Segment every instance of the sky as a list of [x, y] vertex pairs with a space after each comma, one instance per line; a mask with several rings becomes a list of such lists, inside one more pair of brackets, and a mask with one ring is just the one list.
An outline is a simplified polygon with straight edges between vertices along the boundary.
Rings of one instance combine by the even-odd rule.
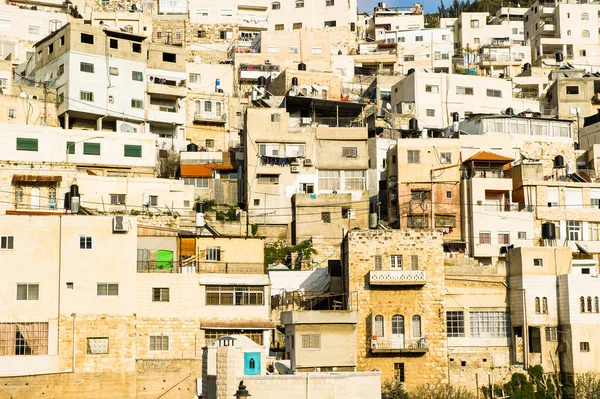
[[[392, 1], [380, 0], [358, 0], [358, 4], [359, 12], [372, 12], [374, 7], [376, 7], [378, 2], [385, 2], [387, 6], [411, 6], [417, 1], [405, 0], [396, 0]], [[422, 0], [421, 2], [424, 8], [425, 13], [437, 12], [437, 7], [439, 4], [439, 0]]]

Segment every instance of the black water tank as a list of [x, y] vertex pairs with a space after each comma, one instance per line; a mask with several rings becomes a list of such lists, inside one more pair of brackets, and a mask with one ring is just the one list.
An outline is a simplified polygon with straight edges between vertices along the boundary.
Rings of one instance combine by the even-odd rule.
[[562, 155], [556, 155], [554, 159], [554, 168], [561, 168], [565, 167], [564, 158]]
[[306, 71], [306, 64], [302, 62], [298, 64], [298, 70], [302, 71]]
[[73, 183], [70, 187], [70, 196], [73, 197], [78, 197], [79, 195], [79, 190], [78, 185], [74, 184]]
[[194, 143], [189, 143], [186, 148], [187, 152], [198, 152], [199, 148], [199, 146]]
[[453, 112], [452, 114], [452, 118], [453, 122], [459, 122], [459, 113], [457, 112]]
[[205, 213], [205, 204], [202, 202], [197, 202], [195, 205], [195, 209], [196, 213]]
[[409, 129], [412, 130], [417, 130], [419, 129], [418, 124], [418, 120], [415, 118], [411, 118], [409, 121]]
[[407, 76], [412, 74], [416, 71], [415, 70], [414, 68], [410, 68], [407, 72]]
[[523, 71], [531, 69], [531, 66], [533, 66], [529, 63], [525, 63], [523, 67]]
[[563, 55], [562, 52], [558, 52], [555, 54], [555, 58], [556, 62], [562, 62], [564, 58], [563, 59]]
[[262, 76], [259, 76], [258, 79], [258, 87], [265, 87], [266, 85], [266, 77]]
[[66, 210], [70, 210], [70, 202], [71, 197], [69, 192], [66, 192], [64, 198], [64, 207]]
[[514, 112], [513, 108], [510, 107], [506, 109], [505, 112], [506, 115], [514, 116]]
[[542, 238], [545, 239], [556, 239], [556, 237], [555, 224], [551, 222], [547, 222], [542, 224]]
[[297, 77], [293, 77], [292, 80], [292, 86], [298, 86], [298, 79]]

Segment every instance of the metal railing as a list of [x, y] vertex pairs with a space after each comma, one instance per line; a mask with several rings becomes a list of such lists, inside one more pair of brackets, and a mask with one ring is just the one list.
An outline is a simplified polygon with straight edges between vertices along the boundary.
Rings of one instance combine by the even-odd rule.
[[141, 260], [137, 260], [137, 273], [181, 273], [181, 266], [179, 262], [175, 261], [157, 261]]
[[325, 125], [329, 127], [365, 127], [364, 120], [360, 117], [354, 118], [350, 117], [315, 117], [313, 122], [319, 125]]
[[175, 261], [137, 261], [137, 273], [178, 273], [183, 274], [206, 273], [237, 274], [265, 274], [265, 267], [263, 263], [233, 262], [215, 262], [199, 261], [192, 258], [181, 262]]
[[369, 284], [392, 284], [397, 283], [401, 284], [414, 283], [424, 283], [426, 280], [426, 272], [423, 270], [371, 270], [369, 274]]
[[371, 340], [371, 349], [378, 351], [400, 351], [405, 350], [409, 351], [422, 350], [428, 350], [429, 346], [428, 336], [417, 338], [406, 338], [402, 336], [398, 337], [397, 339], [384, 337], [374, 337]]
[[291, 291], [293, 292], [285, 292], [272, 296], [272, 308], [282, 311], [307, 310], [358, 310], [358, 292], [341, 293], [337, 294], [317, 292]]

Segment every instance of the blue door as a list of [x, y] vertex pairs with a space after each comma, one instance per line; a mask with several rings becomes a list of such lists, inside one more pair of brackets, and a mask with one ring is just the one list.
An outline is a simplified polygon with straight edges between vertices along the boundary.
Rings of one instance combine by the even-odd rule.
[[260, 353], [244, 353], [244, 375], [261, 375], [260, 369], [261, 371], [260, 364]]

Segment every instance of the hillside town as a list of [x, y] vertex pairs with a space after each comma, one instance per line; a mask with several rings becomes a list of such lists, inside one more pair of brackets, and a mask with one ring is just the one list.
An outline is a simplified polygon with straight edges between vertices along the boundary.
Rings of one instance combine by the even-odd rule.
[[0, 286], [0, 399], [17, 398], [316, 399], [600, 398], [600, 292], [600, 0], [537, 0], [526, 2], [454, 2], [451, 7], [379, 3], [364, 9], [352, 0], [9, 0], [0, 5], [0, 259], [5, 270]]

